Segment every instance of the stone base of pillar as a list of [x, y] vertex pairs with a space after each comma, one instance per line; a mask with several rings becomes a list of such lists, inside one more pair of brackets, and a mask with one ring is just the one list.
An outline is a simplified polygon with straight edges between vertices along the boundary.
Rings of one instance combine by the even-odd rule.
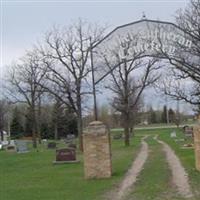
[[91, 122], [84, 132], [83, 135], [83, 139], [84, 159], [84, 169], [85, 177], [86, 179], [101, 178], [108, 178], [112, 176], [112, 172], [111, 151], [111, 147], [109, 130], [108, 129], [102, 122], [98, 121], [93, 121], [95, 122]]
[[200, 170], [200, 126], [198, 123], [198, 125], [194, 127], [194, 140], [195, 154], [195, 158], [196, 168], [199, 172]]

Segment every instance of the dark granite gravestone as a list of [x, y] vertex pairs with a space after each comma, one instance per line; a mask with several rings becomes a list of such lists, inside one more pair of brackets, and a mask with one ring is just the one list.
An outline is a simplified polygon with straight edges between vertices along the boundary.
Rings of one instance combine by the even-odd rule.
[[16, 146], [12, 145], [8, 145], [6, 148], [6, 151], [9, 152], [16, 152]]
[[188, 137], [193, 137], [193, 127], [185, 126], [183, 128], [185, 136]]
[[29, 152], [28, 147], [28, 145], [26, 141], [20, 140], [16, 140], [17, 152], [20, 153], [25, 153]]
[[49, 142], [47, 147], [49, 148], [47, 149], [55, 149], [56, 147], [56, 143], [54, 142]]
[[80, 162], [76, 160], [76, 153], [75, 149], [71, 148], [66, 148], [62, 149], [56, 150], [56, 161], [52, 162], [55, 164], [71, 163], [75, 163]]

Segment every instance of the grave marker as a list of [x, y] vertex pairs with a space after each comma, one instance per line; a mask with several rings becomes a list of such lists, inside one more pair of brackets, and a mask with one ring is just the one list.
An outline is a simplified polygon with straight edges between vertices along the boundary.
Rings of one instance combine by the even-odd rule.
[[76, 160], [76, 153], [75, 149], [71, 148], [64, 148], [62, 149], [56, 150], [56, 161], [52, 162], [55, 164], [71, 163], [76, 163], [80, 161]]
[[27, 142], [22, 140], [16, 140], [17, 152], [20, 153], [25, 153], [29, 152]]
[[193, 127], [185, 126], [183, 128], [185, 136], [188, 137], [193, 137]]
[[54, 142], [49, 142], [47, 147], [49, 148], [47, 149], [56, 149], [56, 143]]
[[115, 134], [113, 137], [114, 140], [119, 140], [123, 138], [123, 136], [120, 132], [120, 134]]
[[170, 135], [171, 138], [176, 138], [177, 136], [175, 131], [173, 131]]
[[6, 151], [9, 152], [16, 152], [17, 151], [16, 146], [12, 145], [8, 145], [6, 148]]

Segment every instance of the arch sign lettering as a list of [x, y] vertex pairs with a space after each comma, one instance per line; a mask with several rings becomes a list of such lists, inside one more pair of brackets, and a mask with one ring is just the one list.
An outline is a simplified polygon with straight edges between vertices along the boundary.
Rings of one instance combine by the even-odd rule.
[[[172, 23], [159, 21], [149, 20], [144, 19], [139, 21], [124, 25], [116, 28], [106, 36], [95, 46], [95, 59], [96, 65], [103, 65], [103, 59], [108, 58], [110, 63], [115, 67], [119, 61], [123, 62], [124, 60], [129, 61], [136, 58], [140, 58], [150, 56], [150, 57], [167, 58], [177, 58], [183, 57], [188, 60], [191, 64], [198, 64], [199, 58], [194, 56], [189, 53], [193, 45], [193, 42], [189, 34], [185, 33], [181, 28], [176, 25]], [[116, 54], [118, 59], [116, 61]], [[104, 76], [109, 73], [108, 71]]]

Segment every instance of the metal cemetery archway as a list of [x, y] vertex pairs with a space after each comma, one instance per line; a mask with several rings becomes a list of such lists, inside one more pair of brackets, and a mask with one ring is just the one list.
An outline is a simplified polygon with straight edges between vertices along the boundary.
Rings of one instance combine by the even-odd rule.
[[[119, 62], [116, 62], [116, 52], [119, 56], [120, 62], [123, 63], [124, 61], [128, 62], [133, 59], [137, 59], [147, 57], [152, 57], [164, 59], [168, 59], [172, 64], [178, 62], [182, 59], [187, 63], [186, 67], [182, 70], [190, 70], [190, 66], [197, 66], [200, 61], [200, 58], [190, 53], [193, 46], [193, 41], [191, 35], [187, 33], [182, 29], [173, 23], [160, 21], [143, 19], [138, 21], [120, 26], [116, 28], [107, 35], [99, 42], [94, 46], [92, 47], [91, 56], [92, 74], [93, 84], [94, 104], [95, 120], [97, 120], [97, 116], [96, 95], [95, 86], [99, 83], [116, 68], [119, 66]], [[111, 70], [106, 70], [103, 66], [103, 60], [106, 56], [112, 64]], [[99, 70], [95, 70], [96, 67]]]

